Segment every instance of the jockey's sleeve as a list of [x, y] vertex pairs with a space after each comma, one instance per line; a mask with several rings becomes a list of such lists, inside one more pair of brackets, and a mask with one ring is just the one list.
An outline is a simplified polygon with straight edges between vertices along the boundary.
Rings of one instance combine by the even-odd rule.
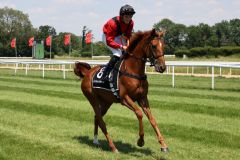
[[106, 39], [107, 45], [113, 48], [117, 48], [115, 49], [121, 48], [121, 44], [116, 43], [114, 40], [116, 36], [117, 32], [117, 27], [114, 21], [112, 20], [111, 20], [107, 22], [108, 23], [104, 25], [104, 33], [106, 37]]

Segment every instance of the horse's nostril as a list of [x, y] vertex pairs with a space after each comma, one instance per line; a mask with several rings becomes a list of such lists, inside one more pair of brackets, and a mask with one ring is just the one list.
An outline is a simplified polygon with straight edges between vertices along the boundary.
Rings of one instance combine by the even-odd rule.
[[166, 68], [165, 66], [161, 66], [161, 68], [164, 72]]

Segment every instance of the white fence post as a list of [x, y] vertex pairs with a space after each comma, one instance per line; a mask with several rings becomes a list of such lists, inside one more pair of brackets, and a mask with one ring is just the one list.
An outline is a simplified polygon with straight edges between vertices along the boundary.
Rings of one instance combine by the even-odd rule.
[[63, 79], [67, 78], [66, 77], [65, 72], [65, 65], [62, 65], [63, 73]]
[[214, 67], [212, 65], [212, 89], [214, 89]]
[[175, 85], [175, 79], [174, 70], [174, 66], [172, 66], [172, 86], [174, 89]]
[[26, 76], [28, 73], [28, 64], [26, 64], [25, 68], [26, 66], [25, 71]]
[[42, 67], [43, 73], [42, 75], [44, 79], [45, 76], [45, 70], [44, 69], [45, 67], [43, 63], [43, 69]]
[[18, 63], [16, 63], [15, 66], [15, 75], [16, 75], [18, 67]]

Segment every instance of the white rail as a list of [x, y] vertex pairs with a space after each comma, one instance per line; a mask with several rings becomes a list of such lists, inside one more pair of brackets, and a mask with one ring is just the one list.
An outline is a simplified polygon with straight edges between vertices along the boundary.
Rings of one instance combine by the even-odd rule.
[[[231, 73], [231, 69], [234, 68], [240, 69], [240, 62], [216, 62], [196, 61], [168, 61], [166, 62], [167, 70], [167, 74], [169, 74], [171, 68], [172, 72], [172, 87], [175, 87], [175, 67], [187, 67], [187, 73], [188, 75], [189, 67], [192, 67], [192, 74], [194, 74], [194, 67], [207, 67], [207, 74], [209, 71], [210, 66], [212, 71], [211, 78], [211, 87], [213, 90], [215, 86], [214, 77], [215, 77], [214, 70], [216, 67], [220, 68], [220, 76], [222, 76], [222, 68], [230, 68], [230, 75]], [[0, 59], [0, 64], [14, 64], [15, 66], [15, 76], [17, 73], [18, 68], [19, 70], [19, 65], [25, 65], [25, 72], [26, 76], [28, 74], [29, 66], [35, 64], [35, 65], [39, 65], [39, 69], [42, 69], [42, 75], [43, 79], [45, 76], [45, 65], [59, 65], [59, 67], [63, 72], [63, 77], [65, 80], [66, 76], [66, 65], [70, 65], [75, 63], [77, 61], [69, 60], [42, 60], [22, 59]], [[107, 63], [109, 61], [97, 60], [81, 60], [81, 62], [86, 62], [90, 64], [91, 65], [103, 65]], [[146, 65], [148, 66], [151, 64], [147, 63]]]

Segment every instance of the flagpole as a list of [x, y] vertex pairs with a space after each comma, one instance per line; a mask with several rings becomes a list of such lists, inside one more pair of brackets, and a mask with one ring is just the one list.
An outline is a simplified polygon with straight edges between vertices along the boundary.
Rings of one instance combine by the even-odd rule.
[[51, 59], [51, 51], [52, 45], [50, 45], [50, 61]]
[[51, 54], [52, 42], [52, 36], [49, 37], [51, 37], [50, 40], [51, 40], [50, 45], [50, 61], [51, 59]]
[[29, 41], [28, 42], [29, 47], [33, 47], [31, 48], [32, 52], [32, 57], [33, 59], [34, 46], [34, 37], [30, 37]]
[[36, 41], [34, 39], [32, 47], [32, 57], [34, 60], [35, 56], [35, 52], [36, 46]]
[[33, 44], [32, 46], [32, 59], [33, 57]]
[[71, 46], [71, 37], [70, 35], [69, 46], [69, 58], [70, 58]]
[[17, 48], [15, 46], [15, 51], [16, 57], [17, 59]]
[[92, 54], [91, 58], [92, 57], [93, 60], [93, 43], [92, 41], [91, 44]]
[[15, 37], [15, 53], [17, 59], [17, 42]]

